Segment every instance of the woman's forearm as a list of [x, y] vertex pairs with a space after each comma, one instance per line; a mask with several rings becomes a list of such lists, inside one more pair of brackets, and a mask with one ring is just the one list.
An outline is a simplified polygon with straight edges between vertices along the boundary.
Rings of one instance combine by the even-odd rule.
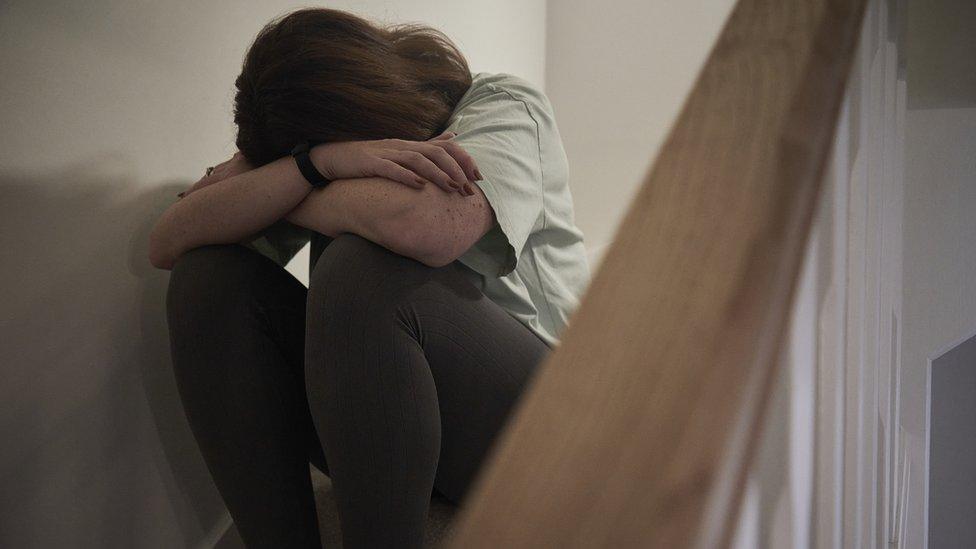
[[433, 267], [443, 266], [457, 258], [491, 228], [494, 222], [493, 212], [483, 192], [476, 187], [474, 196], [463, 196], [454, 192], [447, 192], [434, 185], [427, 185], [421, 189], [415, 189], [381, 177], [335, 180], [324, 188], [312, 191], [286, 218], [289, 222], [319, 233], [334, 237], [342, 233], [351, 233], [359, 235], [401, 255], [412, 258]]
[[334, 237], [346, 232], [357, 234], [385, 246], [384, 236], [397, 230], [414, 210], [421, 194], [427, 193], [381, 178], [336, 179], [324, 188], [314, 190], [298, 205], [286, 215], [285, 219], [291, 223], [328, 236]]
[[292, 157], [285, 157], [260, 167], [228, 178], [193, 192], [168, 208], [156, 223], [150, 236], [150, 260], [157, 268], [170, 269], [181, 254], [191, 249], [208, 244], [222, 244], [239, 242], [269, 226], [286, 215], [308, 195], [312, 188], [300, 173]]

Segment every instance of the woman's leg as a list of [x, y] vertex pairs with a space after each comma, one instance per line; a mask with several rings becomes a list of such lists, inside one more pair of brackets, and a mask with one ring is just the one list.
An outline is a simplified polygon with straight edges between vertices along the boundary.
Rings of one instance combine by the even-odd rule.
[[326, 248], [312, 274], [307, 306], [306, 385], [313, 418], [330, 467], [346, 549], [369, 547], [421, 547], [432, 487], [457, 503], [461, 501], [513, 406], [549, 347], [538, 337], [487, 298], [467, 280], [456, 263], [437, 270], [391, 252], [356, 235], [340, 235]]
[[250, 548], [320, 548], [319, 531], [308, 466], [310, 441], [318, 446], [306, 399], [303, 365], [306, 291], [303, 285], [272, 261], [241, 245], [205, 246], [183, 254], [172, 271], [167, 299], [168, 319], [175, 376], [187, 418], [208, 467], [246, 545]]

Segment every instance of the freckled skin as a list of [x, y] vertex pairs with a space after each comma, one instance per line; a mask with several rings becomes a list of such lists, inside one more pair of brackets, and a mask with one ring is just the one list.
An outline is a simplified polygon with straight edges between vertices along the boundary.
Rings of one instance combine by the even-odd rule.
[[417, 190], [383, 178], [360, 178], [335, 181], [326, 187], [312, 192], [307, 199], [287, 216], [289, 221], [330, 236], [345, 232], [351, 232], [378, 243], [393, 251], [428, 264], [445, 264], [457, 259], [494, 225], [494, 212], [487, 206], [487, 199], [476, 185], [474, 195], [467, 196], [446, 192], [433, 184]]
[[[229, 160], [210, 170], [157, 220], [150, 235], [149, 260], [157, 268], [170, 269], [183, 252], [204, 245], [249, 241], [257, 232], [281, 219], [329, 236], [345, 232], [357, 234], [401, 254], [433, 266], [445, 265], [458, 257], [491, 228], [494, 220], [492, 209], [483, 207], [487, 200], [477, 184], [461, 181], [465, 176], [480, 180], [481, 176], [469, 155], [455, 147], [448, 151], [456, 162], [455, 176], [462, 185], [426, 182], [417, 188], [418, 174], [386, 157], [391, 153], [411, 151], [420, 158], [432, 151], [445, 151], [439, 147], [456, 134], [445, 132], [426, 143], [425, 154], [414, 151], [418, 143], [399, 140], [381, 140], [323, 144], [312, 148], [310, 156], [322, 173], [333, 174], [332, 181], [326, 188], [316, 189], [310, 186], [289, 155], [254, 169], [238, 152]], [[383, 174], [383, 177], [358, 177], [361, 173]], [[451, 205], [461, 210], [454, 216]]]

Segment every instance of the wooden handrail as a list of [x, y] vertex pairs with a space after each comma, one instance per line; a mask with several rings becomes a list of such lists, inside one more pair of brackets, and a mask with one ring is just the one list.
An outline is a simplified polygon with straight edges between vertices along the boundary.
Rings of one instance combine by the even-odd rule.
[[729, 544], [746, 473], [761, 426], [795, 285], [863, 18], [865, 0], [740, 0], [732, 12], [651, 171], [644, 182], [558, 348], [542, 366], [518, 404], [462, 506], [451, 548], [619, 547], [715, 547]]

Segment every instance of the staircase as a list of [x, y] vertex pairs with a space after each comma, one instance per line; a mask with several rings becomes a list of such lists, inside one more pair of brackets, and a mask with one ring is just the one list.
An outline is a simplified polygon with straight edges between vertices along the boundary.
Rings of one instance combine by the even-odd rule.
[[[810, 452], [807, 494], [784, 501], [813, 506], [781, 539], [827, 547], [898, 545], [901, 502], [897, 501], [897, 436], [891, 422], [898, 403], [889, 397], [897, 375], [895, 357], [870, 354], [870, 335], [891, 334], [893, 324], [864, 305], [887, 311], [890, 302], [869, 296], [864, 277], [889, 257], [872, 238], [886, 207], [867, 191], [896, 178], [897, 151], [889, 148], [896, 141], [897, 95], [896, 70], [884, 70], [898, 36], [898, 0], [740, 0], [736, 5], [561, 342], [528, 388], [475, 484], [447, 545], [452, 548], [627, 547], [723, 547], [742, 543], [743, 520], [758, 521], [746, 495], [772, 410], [793, 410], [796, 396], [776, 385], [789, 361], [808, 363], [803, 405], [818, 417], [801, 435]], [[797, 329], [809, 329], [807, 353], [790, 358]], [[860, 176], [865, 163], [883, 168]], [[769, 407], [777, 397], [786, 408]]]

